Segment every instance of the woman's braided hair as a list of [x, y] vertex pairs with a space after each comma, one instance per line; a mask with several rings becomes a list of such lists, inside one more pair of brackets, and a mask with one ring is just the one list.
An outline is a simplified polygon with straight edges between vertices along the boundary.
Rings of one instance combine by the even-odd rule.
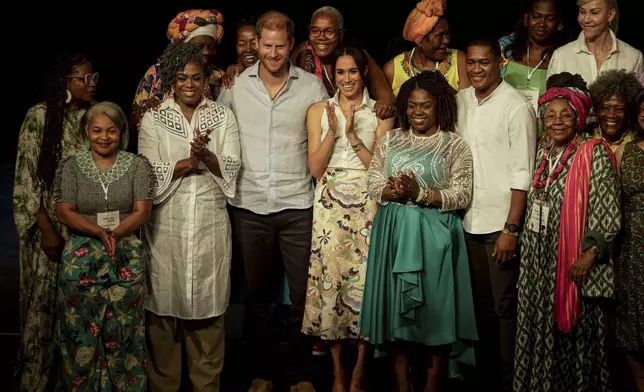
[[39, 178], [49, 191], [53, 184], [54, 178], [61, 156], [62, 142], [64, 130], [64, 123], [66, 114], [67, 86], [67, 77], [73, 73], [75, 67], [88, 63], [88, 59], [80, 54], [62, 55], [58, 57], [53, 66], [47, 74], [45, 82], [45, 102], [46, 108], [45, 119], [38, 163], [37, 172]]

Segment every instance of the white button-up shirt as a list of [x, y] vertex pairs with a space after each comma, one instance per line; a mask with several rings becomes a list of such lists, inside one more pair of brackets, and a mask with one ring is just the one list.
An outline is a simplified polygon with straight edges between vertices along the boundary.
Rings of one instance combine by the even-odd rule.
[[[328, 100], [334, 105], [338, 128], [336, 134], [336, 139], [330, 159], [327, 166], [331, 168], [336, 168], [362, 170], [367, 170], [357, 154], [353, 149], [345, 131], [346, 123], [346, 119], [340, 106], [338, 93], [333, 97]], [[375, 101], [370, 98], [366, 87], [363, 93], [363, 99], [361, 104], [355, 108], [354, 121], [354, 130], [367, 149], [373, 151], [376, 137], [376, 130], [378, 126], [377, 116], [373, 111]], [[321, 120], [321, 129], [322, 127], [321, 142], [325, 138], [329, 128], [327, 112], [324, 110]]]
[[457, 96], [458, 113], [457, 132], [468, 144], [472, 152], [474, 175], [473, 199], [466, 212], [463, 222], [465, 231], [472, 234], [487, 234], [502, 230], [507, 219], [510, 207], [512, 190], [529, 191], [534, 168], [536, 151], [537, 129], [536, 117], [532, 106], [523, 95], [510, 85], [503, 81], [490, 96], [479, 102], [475, 95], [475, 89], [471, 87], [459, 92]]
[[217, 101], [231, 108], [236, 115], [240, 134], [242, 165], [237, 184], [236, 196], [228, 201], [231, 205], [264, 215], [290, 209], [305, 209], [312, 207], [313, 197], [313, 182], [308, 168], [306, 114], [310, 105], [329, 98], [324, 85], [317, 77], [291, 64], [286, 86], [273, 102], [267, 90], [258, 74], [259, 62], [238, 76], [232, 88], [221, 92]]
[[638, 50], [618, 39], [613, 32], [609, 30], [613, 43], [611, 51], [607, 58], [602, 62], [600, 71], [597, 68], [597, 63], [595, 58], [588, 48], [583, 32], [579, 35], [578, 39], [559, 48], [554, 52], [547, 73], [548, 77], [554, 74], [565, 72], [581, 75], [588, 85], [595, 81], [599, 73], [610, 70], [619, 70], [624, 69], [628, 72], [634, 72], [638, 74], [644, 72], [644, 63], [642, 53]]
[[[143, 236], [150, 255], [148, 274], [149, 290], [146, 300], [146, 308], [159, 316], [171, 316], [183, 319], [206, 319], [223, 314], [228, 306], [231, 256], [231, 230], [226, 205], [227, 197], [234, 197], [236, 179], [240, 164], [240, 151], [237, 123], [231, 110], [225, 106], [204, 98], [195, 111], [189, 122], [174, 99], [165, 100], [158, 108], [150, 110], [143, 116], [138, 145], [139, 153], [145, 156], [152, 162], [156, 177], [154, 206], [151, 218], [144, 227]], [[196, 132], [204, 134], [209, 128], [212, 132], [207, 148], [217, 156], [222, 178], [216, 176], [203, 167], [204, 171], [173, 180], [174, 169], [177, 162], [190, 156], [190, 144]]]

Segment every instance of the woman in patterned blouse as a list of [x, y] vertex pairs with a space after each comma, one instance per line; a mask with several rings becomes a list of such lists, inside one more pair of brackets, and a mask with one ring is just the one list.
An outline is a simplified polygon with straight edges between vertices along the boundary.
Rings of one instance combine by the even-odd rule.
[[397, 392], [410, 392], [409, 361], [414, 347], [421, 347], [425, 350], [427, 375], [425, 390], [435, 392], [447, 389], [446, 377], [458, 375], [457, 362], [473, 364], [474, 354], [470, 343], [477, 338], [467, 253], [460, 211], [471, 203], [473, 177], [471, 152], [464, 140], [454, 133], [456, 114], [455, 91], [440, 72], [425, 71], [403, 83], [397, 99], [397, 107], [403, 127], [388, 132], [378, 143], [366, 177], [368, 194], [379, 204], [371, 231], [367, 270], [359, 326], [361, 335], [380, 350], [392, 350]]
[[59, 166], [56, 176], [54, 190], [57, 217], [72, 233], [64, 249], [58, 283], [62, 372], [57, 384], [60, 391], [102, 391], [113, 390], [146, 391], [145, 334], [143, 299], [145, 279], [145, 267], [143, 244], [134, 234], [151, 216], [153, 187], [152, 167], [147, 159], [124, 151], [128, 138], [128, 128], [125, 114], [116, 104], [104, 102], [94, 106], [88, 111], [85, 131], [91, 148], [67, 159]]

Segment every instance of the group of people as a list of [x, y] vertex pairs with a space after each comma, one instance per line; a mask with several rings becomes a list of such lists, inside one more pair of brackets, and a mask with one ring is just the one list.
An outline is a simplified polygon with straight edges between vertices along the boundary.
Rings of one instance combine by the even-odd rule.
[[[330, 6], [313, 13], [307, 42], [294, 46], [294, 21], [276, 10], [238, 24], [236, 34], [238, 62], [223, 70], [215, 66], [216, 48], [223, 38], [223, 16], [216, 10], [190, 10], [179, 13], [168, 25], [169, 46], [139, 83], [130, 118], [115, 103], [93, 101], [99, 78], [88, 59], [80, 55], [61, 56], [47, 76], [46, 100], [30, 109], [20, 132], [14, 189], [14, 215], [20, 240], [21, 344], [18, 361], [21, 391], [178, 391], [185, 368], [194, 391], [219, 391], [225, 351], [224, 317], [230, 298], [231, 262], [242, 264], [249, 343], [250, 392], [269, 392], [284, 372], [292, 391], [314, 391], [310, 355], [330, 350], [333, 361], [333, 392], [364, 391], [367, 361], [371, 355], [391, 356], [396, 392], [411, 392], [410, 362], [416, 351], [423, 350], [427, 375], [423, 390], [440, 391], [469, 364], [486, 389], [505, 391], [611, 391], [607, 339], [612, 336], [625, 355], [638, 390], [644, 392], [644, 176], [644, 67], [642, 53], [616, 38], [616, 0], [578, 0], [578, 20], [583, 32], [571, 43], [563, 35], [562, 0], [529, 0], [514, 34], [498, 39], [474, 38], [462, 52], [451, 48], [445, 0], [423, 0], [409, 13], [402, 36], [416, 46], [380, 67], [364, 49], [342, 44], [345, 29], [342, 14]], [[278, 331], [289, 338], [286, 365], [276, 360]], [[291, 311], [285, 325], [276, 322], [273, 303], [286, 301]], [[355, 342], [357, 356], [349, 373], [342, 361], [347, 341]]]

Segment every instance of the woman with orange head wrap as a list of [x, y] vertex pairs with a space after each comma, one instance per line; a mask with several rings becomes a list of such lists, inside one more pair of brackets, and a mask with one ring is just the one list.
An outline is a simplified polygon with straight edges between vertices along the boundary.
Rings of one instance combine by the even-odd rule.
[[[224, 19], [222, 14], [216, 10], [212, 9], [203, 10], [199, 9], [194, 9], [180, 12], [170, 21], [167, 31], [167, 36], [171, 43], [189, 42], [200, 47], [203, 56], [208, 84], [204, 92], [209, 99], [215, 100], [219, 93], [224, 72], [214, 65], [213, 61], [216, 54], [216, 48], [223, 38], [224, 31], [223, 27]], [[156, 63], [148, 69], [139, 84], [134, 98], [131, 123], [133, 126], [139, 124], [140, 120], [147, 109], [157, 106], [170, 95], [160, 92], [160, 78], [159, 74], [160, 66]], [[133, 140], [138, 139], [134, 136]]]
[[385, 64], [383, 70], [388, 81], [391, 85], [396, 96], [403, 83], [412, 77], [426, 70], [436, 70], [440, 71], [452, 87], [459, 90], [470, 86], [469, 81], [465, 72], [465, 55], [460, 51], [448, 48], [451, 34], [449, 25], [444, 15], [446, 8], [445, 0], [423, 0], [416, 5], [409, 15], [403, 29], [403, 35], [404, 39], [417, 45], [411, 50], [401, 53]]

